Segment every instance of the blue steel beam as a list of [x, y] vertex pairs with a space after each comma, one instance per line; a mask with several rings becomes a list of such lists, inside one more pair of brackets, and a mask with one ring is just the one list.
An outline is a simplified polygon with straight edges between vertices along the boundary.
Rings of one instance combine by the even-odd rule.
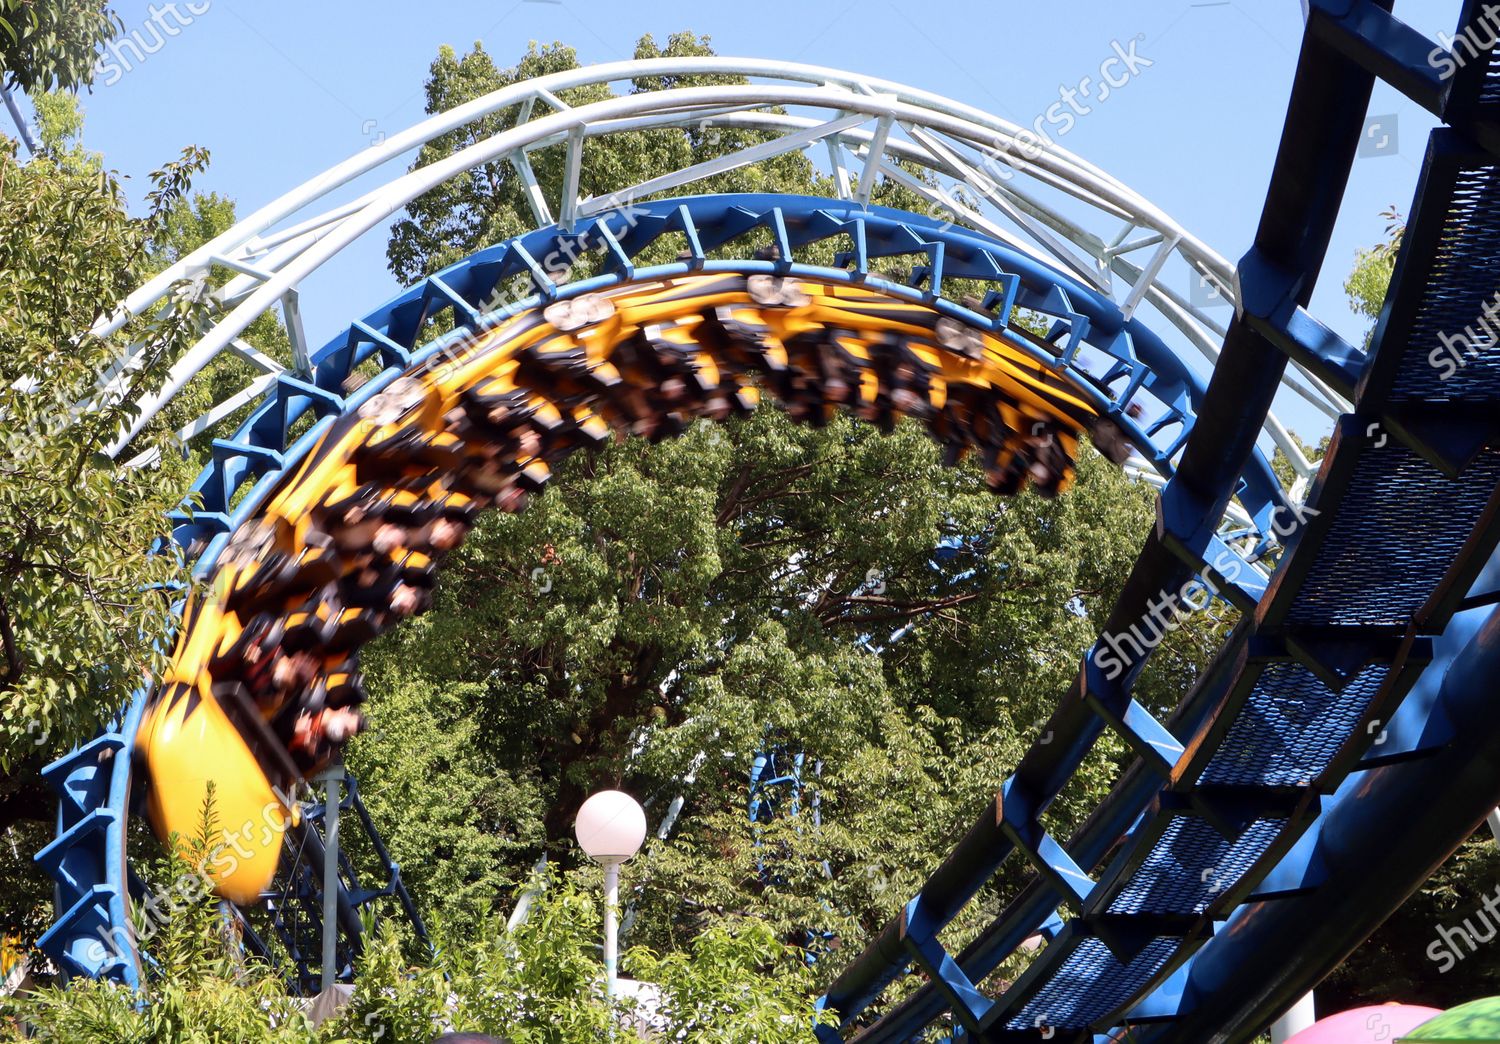
[[[1224, 929], [1201, 949], [1175, 989], [1181, 993], [1168, 1004], [1155, 997], [1138, 1011], [1135, 1039], [1145, 1044], [1242, 1040], [1261, 1030], [1270, 1015], [1288, 1008], [1307, 988], [1330, 972], [1413, 893], [1450, 853], [1455, 841], [1473, 833], [1500, 801], [1500, 730], [1493, 728], [1492, 681], [1500, 669], [1500, 611], [1479, 609], [1462, 614], [1442, 640], [1443, 682], [1429, 710], [1444, 717], [1449, 739], [1443, 748], [1427, 757], [1399, 761], [1353, 774], [1298, 859], [1317, 869], [1316, 889], [1252, 901], [1235, 912]], [[1144, 1022], [1151, 1015], [1171, 1018], [1158, 1026]]]
[[[1176, 554], [1182, 547], [1205, 546], [1236, 486], [1231, 477], [1242, 474], [1287, 364], [1287, 357], [1255, 329], [1246, 316], [1270, 318], [1307, 305], [1324, 258], [1357, 147], [1374, 78], [1338, 58], [1310, 37], [1301, 55], [1286, 127], [1255, 244], [1240, 265], [1242, 307], [1230, 327], [1206, 396], [1176, 472], [1164, 492], [1164, 526], [1148, 542], [1102, 632], [1119, 635], [1147, 619], [1162, 593], [1180, 589], [1196, 571]], [[1007, 814], [1013, 806], [1035, 820], [1055, 796], [1107, 723], [1090, 707], [1085, 682], [1062, 700], [1043, 730], [1044, 743], [1030, 748], [1008, 787]], [[957, 912], [991, 877], [1010, 850], [997, 823], [986, 819], [977, 824], [928, 882], [921, 893], [938, 910]], [[902, 958], [889, 929], [829, 989], [826, 1002], [849, 1020], [874, 998], [895, 973]], [[1144, 654], [1131, 660], [1118, 679], [1128, 688], [1146, 662]], [[1000, 935], [1024, 937], [1025, 924]], [[869, 1039], [878, 1039], [878, 1022]]]
[[[1165, 1042], [1238, 1039], [1250, 1035], [1341, 961], [1474, 829], [1500, 796], [1493, 730], [1485, 730], [1481, 709], [1500, 647], [1486, 601], [1500, 579], [1500, 563], [1474, 580], [1496, 545], [1500, 499], [1495, 426], [1474, 423], [1500, 409], [1494, 347], [1474, 352], [1464, 379], [1443, 388], [1428, 353], [1442, 350], [1444, 327], [1493, 294], [1495, 263], [1488, 239], [1500, 225], [1500, 195], [1488, 184], [1496, 157], [1467, 143], [1455, 131], [1441, 129], [1433, 134], [1413, 216], [1372, 347], [1372, 362], [1357, 391], [1358, 416], [1345, 419], [1320, 481], [1337, 489], [1347, 521], [1310, 526], [1304, 538], [1349, 548], [1351, 563], [1371, 558], [1370, 546], [1350, 541], [1363, 517], [1379, 511], [1389, 526], [1406, 528], [1408, 550], [1421, 549], [1368, 595], [1350, 573], [1328, 575], [1327, 600], [1313, 616], [1306, 614], [1306, 585], [1318, 586], [1316, 568], [1272, 580], [1295, 593], [1263, 604], [1259, 622], [1293, 621], [1315, 619], [1369, 622], [1389, 632], [1437, 634], [1432, 664], [1393, 717], [1385, 710], [1368, 723], [1379, 731], [1357, 772], [1324, 802], [1320, 822], [1262, 882], [1256, 895], [1168, 986], [1137, 1008], [1136, 1018], [1168, 1019], [1141, 1039]], [[1459, 80], [1443, 111], [1476, 112], [1472, 98], [1494, 90], [1494, 67], [1486, 54], [1478, 73]], [[1424, 517], [1414, 524], [1375, 506], [1395, 488], [1395, 500], [1420, 496]], [[1385, 842], [1391, 822], [1403, 825], [1400, 846]], [[1451, 614], [1467, 603], [1476, 606], [1450, 622]]]
[[[1363, 121], [1364, 104], [1373, 81], [1368, 69], [1327, 53], [1326, 34], [1310, 32], [1303, 54], [1280, 159], [1257, 243], [1241, 266], [1244, 310], [1229, 333], [1226, 359], [1238, 337], [1245, 358], [1253, 358], [1253, 338], [1260, 336], [1259, 354], [1317, 338], [1295, 328], [1309, 325], [1302, 310], [1315, 280]], [[1289, 581], [1285, 567], [1269, 588], [1252, 625], [1263, 628], [1272, 610], [1302, 627], [1286, 635], [1281, 652], [1338, 689], [1344, 687], [1371, 657], [1389, 657], [1402, 667], [1382, 670], [1378, 699], [1369, 697], [1355, 716], [1355, 730], [1323, 767], [1314, 789], [1303, 793], [1304, 811], [1287, 822], [1305, 821], [1318, 804], [1307, 804], [1312, 794], [1329, 786], [1371, 740], [1358, 729], [1378, 709], [1396, 703], [1422, 661], [1408, 640], [1389, 653], [1379, 651], [1379, 619], [1373, 635], [1361, 618], [1350, 634], [1313, 634], [1304, 627], [1319, 614], [1298, 613], [1297, 595], [1304, 579], [1318, 584], [1319, 547], [1330, 535], [1339, 536], [1332, 511], [1350, 488], [1358, 492], [1356, 472], [1367, 447], [1351, 436], [1339, 473], [1337, 446], [1325, 468], [1319, 503], [1331, 520], [1305, 529], [1282, 565], [1293, 563], [1300, 573]], [[1411, 590], [1452, 588], [1493, 543], [1487, 502], [1495, 482], [1482, 468], [1472, 477], [1479, 500], [1454, 501], [1450, 528], [1475, 534], [1462, 547], [1441, 549], [1457, 564], [1424, 562], [1411, 570]], [[1165, 524], [1189, 519], [1189, 525], [1171, 534], [1177, 552], [1208, 544], [1201, 527], [1192, 527], [1191, 519], [1208, 520], [1214, 505], [1201, 495], [1175, 493], [1179, 483], [1186, 483], [1195, 442], [1191, 440], [1181, 468], [1163, 498]], [[1016, 1004], [1008, 993], [990, 1012], [996, 1024], [1007, 1008], [1016, 1015], [994, 1039], [1028, 1031], [1026, 999], [1045, 996], [1051, 974], [1067, 974], [1076, 949], [1048, 962], [1046, 953], [1037, 964], [1052, 965], [1020, 986]], [[903, 1039], [941, 1011], [928, 994], [915, 997], [859, 1038], [870, 1041]], [[1288, 826], [1273, 842], [1267, 840], [1238, 888], [1249, 888], [1292, 843], [1296, 832]], [[1343, 354], [1343, 386], [1351, 390], [1364, 361], [1337, 343], [1324, 360]], [[1423, 601], [1408, 598], [1395, 608], [1385, 633], [1400, 632], [1401, 622], [1420, 610]], [[1014, 946], [1025, 927], [1002, 918], [993, 933]], [[1032, 889], [1042, 894], [1025, 915], [1035, 917], [1059, 896], [1040, 883]], [[1155, 843], [1149, 833], [1136, 837], [1130, 860], [1137, 860]], [[975, 978], [984, 971], [959, 955], [956, 964]], [[1068, 1039], [1089, 1037], [1088, 1026], [1068, 1026]], [[1109, 880], [1131, 877], [1130, 865], [1117, 866]], [[1200, 785], [1184, 795], [1190, 802], [1205, 803]], [[1367, 458], [1377, 466], [1389, 466], [1392, 457], [1375, 453]], [[1429, 629], [1442, 627], [1441, 613], [1424, 615]], [[1201, 1022], [1195, 1032], [1173, 1039], [1206, 1040]], [[1204, 440], [1209, 452], [1222, 449], [1224, 441]], [[1408, 539], [1422, 528], [1420, 524], [1396, 535]], [[1182, 971], [1168, 980], [1177, 988], [1185, 979]], [[1149, 787], [1137, 785], [1136, 798], [1149, 795]], [[1229, 370], [1222, 361], [1214, 383]], [[1171, 971], [1174, 960], [1162, 960], [1161, 969]], [[1122, 809], [1115, 821], [1126, 821], [1129, 809]], [[1122, 975], [1124, 964], [1107, 974]]]

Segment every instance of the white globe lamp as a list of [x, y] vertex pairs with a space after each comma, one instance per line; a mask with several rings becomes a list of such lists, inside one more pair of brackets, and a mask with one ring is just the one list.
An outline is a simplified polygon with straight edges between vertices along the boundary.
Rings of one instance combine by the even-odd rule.
[[606, 790], [590, 796], [580, 808], [575, 825], [575, 832], [579, 845], [589, 857], [603, 864], [623, 862], [634, 856], [644, 841], [647, 827], [644, 809], [629, 795], [617, 790]]
[[581, 806], [575, 824], [575, 832], [579, 845], [589, 857], [602, 864], [604, 872], [605, 900], [604, 923], [604, 951], [607, 991], [612, 996], [616, 989], [618, 930], [617, 925], [619, 866], [638, 852], [645, 838], [647, 826], [644, 810], [632, 797], [618, 790], [607, 790], [592, 795]]

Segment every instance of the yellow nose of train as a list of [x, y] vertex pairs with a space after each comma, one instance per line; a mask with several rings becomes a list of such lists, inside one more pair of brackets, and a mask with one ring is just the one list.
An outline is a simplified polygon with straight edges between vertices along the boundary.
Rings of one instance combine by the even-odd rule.
[[212, 792], [212, 813], [219, 836], [204, 866], [197, 868], [212, 880], [217, 894], [241, 906], [256, 903], [271, 887], [278, 864], [283, 835], [292, 814], [282, 795], [273, 787], [244, 738], [217, 701], [185, 686], [178, 686], [155, 703], [144, 717], [138, 739], [151, 779], [167, 784], [151, 786], [147, 799], [147, 815], [160, 836], [178, 835], [180, 845], [198, 834], [204, 821], [205, 801]]
[[1098, 422], [1093, 408], [1060, 375], [990, 330], [962, 325], [924, 306], [861, 286], [727, 274], [639, 284], [522, 313], [482, 335], [439, 368], [415, 370], [391, 383], [335, 423], [230, 541], [216, 567], [212, 589], [193, 600], [170, 669], [145, 716], [138, 739], [151, 778], [148, 813], [159, 837], [191, 838], [200, 832], [210, 789], [220, 842], [203, 868], [224, 898], [250, 904], [271, 888], [289, 816], [287, 791], [324, 765], [361, 726], [358, 648], [430, 602], [437, 563], [464, 539], [481, 508], [520, 511], [567, 453], [631, 433], [657, 438], [681, 432], [698, 417], [722, 418], [751, 411], [765, 388], [784, 403], [792, 417], [817, 423], [841, 409], [885, 427], [904, 415], [924, 423], [955, 460], [975, 452], [992, 489], [1008, 495], [1028, 485], [1049, 496], [1072, 481], [1079, 431]]

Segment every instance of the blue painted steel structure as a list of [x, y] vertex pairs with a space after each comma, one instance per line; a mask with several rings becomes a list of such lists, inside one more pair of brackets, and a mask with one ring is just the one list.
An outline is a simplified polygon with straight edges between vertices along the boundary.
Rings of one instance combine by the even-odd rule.
[[[906, 293], [967, 322], [985, 322], [1065, 371], [1138, 442], [1167, 480], [1152, 533], [1095, 647], [1012, 777], [896, 920], [829, 987], [823, 1001], [864, 1044], [907, 1040], [950, 1012], [958, 1036], [997, 1041], [1100, 1041], [1125, 1023], [1152, 1043], [1246, 1040], [1336, 963], [1500, 800], [1500, 735], [1482, 721], [1480, 695], [1500, 653], [1490, 611], [1497, 575], [1480, 575], [1500, 539], [1500, 349], [1481, 343], [1448, 380], [1429, 357], [1440, 336], [1476, 323], [1500, 279], [1500, 55], [1478, 54], [1441, 76], [1437, 46], [1392, 18], [1388, 0], [1309, 0], [1307, 30], [1263, 219], [1239, 270], [1241, 302], [1211, 381], [1205, 387], [1160, 338], [1088, 288], [976, 234], [857, 204], [776, 196], [696, 197], [641, 204], [568, 232], [549, 227], [482, 252], [407, 291], [323, 348], [308, 379], [284, 377], [235, 438], [214, 443], [214, 461], [196, 485], [205, 508], [178, 519], [177, 540], [208, 570], [231, 533], [330, 423], [413, 365], [439, 360], [472, 333], [540, 300], [562, 299], [628, 281], [704, 271], [779, 272], [887, 284], [876, 270], [883, 259], [917, 257]], [[1439, 115], [1392, 289], [1369, 353], [1346, 345], [1307, 313], [1378, 77]], [[124, 923], [123, 827], [129, 779], [129, 715], [118, 729], [48, 771], [63, 793], [60, 838], [40, 857], [59, 880], [63, 914], [46, 945], [71, 972], [133, 979], [130, 960], [90, 958], [90, 933]], [[1167, 721], [1159, 721], [1129, 695], [1150, 654], [1147, 620], [1198, 576], [1243, 613], [1223, 650]], [[1356, 404], [1339, 425], [1305, 513], [1295, 516], [1254, 442], [1290, 357], [1304, 363]], [[1067, 843], [1049, 835], [1040, 818], [1106, 729], [1116, 730], [1139, 756], [1106, 801]], [[992, 925], [959, 954], [945, 952], [938, 933], [1013, 855], [1035, 875]], [[1296, 532], [1270, 578], [1227, 542], [1219, 526], [1232, 498], [1244, 505], [1264, 544], [1276, 521], [1296, 518]], [[998, 998], [974, 986], [1036, 932], [1049, 940], [1025, 974]], [[603, 274], [559, 287], [541, 263], [554, 250], [601, 253]], [[914, 965], [930, 983], [874, 1021], [855, 1023], [888, 983]], [[981, 279], [993, 286], [984, 314], [941, 295], [947, 279]], [[1403, 841], [1379, 875], [1361, 874], [1387, 824], [1400, 822]], [[847, 244], [834, 271], [797, 261], [799, 247], [835, 238]], [[1040, 343], [1009, 324], [1016, 306], [1051, 316], [1052, 335]], [[726, 257], [753, 230], [777, 244], [771, 260]], [[647, 266], [636, 258], [667, 235], [686, 248], [678, 262]], [[431, 345], [415, 345], [425, 321], [449, 311], [459, 329]], [[495, 287], [529, 277], [531, 296], [493, 311]], [[382, 372], [349, 397], [340, 392], [350, 372], [372, 359]], [[311, 414], [317, 422], [289, 446], [291, 426]], [[1474, 0], [1462, 7], [1460, 29], [1483, 13]]]
[[143, 692], [95, 739], [48, 766], [43, 776], [59, 795], [57, 838], [37, 855], [35, 860], [57, 880], [57, 919], [38, 944], [66, 974], [106, 978], [136, 986], [140, 982], [133, 937], [129, 933], [129, 892], [126, 874], [126, 832], [131, 784], [132, 747], [144, 707]]
[[[852, 1016], [909, 962], [923, 967], [932, 983], [856, 1035], [858, 1042], [905, 1040], [948, 1009], [964, 1035], [989, 1040], [1107, 1040], [1109, 1027], [1133, 1023], [1137, 1040], [1184, 1042], [1246, 1040], [1323, 976], [1389, 913], [1500, 799], [1492, 732], [1475, 719], [1476, 684], [1495, 656], [1493, 628], [1474, 638], [1496, 577], [1476, 578], [1497, 542], [1496, 354], [1483, 350], [1449, 383], [1428, 357], [1440, 334], [1474, 323], [1500, 280], [1494, 242], [1500, 211], [1491, 102], [1500, 98], [1500, 66], [1486, 54], [1443, 82], [1429, 56], [1446, 54], [1367, 0], [1313, 2], [1283, 140], [1256, 243], [1239, 265], [1243, 306], [1232, 324], [1198, 424], [1159, 505], [1159, 524], [1104, 632], [1118, 635], [1147, 616], [1148, 600], [1210, 561], [1216, 522], [1288, 355], [1301, 359], [1357, 403], [1338, 427], [1302, 525], [1267, 588], [1237, 602], [1245, 616], [1216, 661], [1159, 734], [1136, 726], [1118, 709], [1145, 657], [1112, 680], [1092, 655], [1045, 733], [1065, 740], [1030, 751], [995, 803], [897, 920], [831, 987], [824, 1003]], [[1338, 343], [1304, 311], [1326, 251], [1377, 75], [1415, 96], [1449, 124], [1434, 134], [1395, 280], [1368, 356]], [[1036, 823], [1061, 781], [1059, 747], [1087, 743], [1108, 724], [1123, 731], [1142, 757], [1068, 845], [1049, 837]], [[1013, 849], [1033, 864], [1037, 876], [980, 938], [956, 956], [942, 952], [935, 935]], [[1020, 980], [997, 999], [973, 987], [1058, 907], [1073, 916]], [[1382, 842], [1398, 823], [1401, 857]], [[1481, 12], [1465, 4], [1460, 28]], [[1459, 605], [1476, 606], [1449, 626]]]
[[[784, 747], [770, 746], [752, 758], [747, 799], [747, 816], [757, 850], [757, 870], [763, 883], [774, 886], [784, 885], [785, 881], [776, 871], [773, 856], [769, 861], [764, 854], [761, 827], [781, 816], [795, 818], [801, 816], [806, 785], [807, 758], [804, 752], [793, 754]], [[805, 932], [802, 944], [807, 964], [814, 966], [836, 937], [831, 931], [818, 931], [808, 928]], [[811, 830], [817, 831], [821, 826], [820, 798], [815, 792], [808, 804]], [[822, 762], [815, 761], [811, 769], [815, 776], [821, 776]], [[825, 877], [831, 876], [831, 869], [826, 859], [821, 866]]]
[[[323, 868], [326, 855], [326, 801], [303, 804], [301, 818], [285, 835], [283, 859], [273, 890], [263, 895], [264, 917], [256, 916], [260, 911], [239, 911], [245, 950], [281, 969], [291, 991], [311, 997], [322, 988]], [[363, 952], [363, 919], [370, 915], [378, 924], [380, 899], [393, 898], [417, 941], [429, 945], [425, 924], [401, 877], [399, 865], [393, 861], [359, 794], [357, 779], [346, 773], [340, 791], [339, 892], [336, 901], [338, 941], [335, 956], [335, 976], [341, 981], [353, 981], [355, 963]], [[350, 858], [349, 836], [356, 828], [363, 836], [358, 846], [372, 855], [375, 868], [386, 880], [379, 887], [361, 883], [361, 873]], [[270, 947], [251, 922], [259, 922], [280, 942], [279, 948]]]

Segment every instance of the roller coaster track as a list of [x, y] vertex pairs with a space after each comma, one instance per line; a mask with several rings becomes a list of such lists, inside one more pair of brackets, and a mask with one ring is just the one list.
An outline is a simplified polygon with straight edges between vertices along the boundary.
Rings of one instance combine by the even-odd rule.
[[[1500, 663], [1500, 567], [1489, 561], [1500, 538], [1500, 350], [1481, 342], [1448, 379], [1430, 357], [1440, 338], [1477, 323], [1500, 281], [1500, 56], [1435, 63], [1445, 53], [1372, 0], [1312, 0], [1284, 132], [1256, 241], [1235, 269], [1109, 176], [1053, 146], [1017, 154], [1019, 127], [906, 87], [809, 67], [728, 59], [675, 59], [594, 67], [518, 84], [400, 134], [253, 215], [126, 300], [125, 312], [143, 314], [217, 263], [243, 273], [218, 294], [225, 313], [159, 388], [135, 387], [131, 357], [100, 380], [104, 394], [135, 397], [143, 411], [110, 450], [116, 454], [221, 351], [257, 359], [265, 375], [181, 432], [195, 438], [250, 403], [260, 403], [197, 482], [202, 509], [177, 519], [176, 539], [207, 577], [230, 540], [336, 423], [410, 371], [530, 309], [666, 279], [760, 276], [874, 290], [990, 335], [1056, 372], [1137, 448], [1132, 467], [1160, 487], [1157, 524], [1075, 682], [999, 794], [893, 922], [829, 987], [822, 1003], [843, 1020], [823, 1040], [904, 1041], [946, 1018], [964, 1040], [1201, 1042], [1247, 1040], [1338, 964], [1500, 803], [1500, 733], [1486, 718], [1489, 683]], [[411, 288], [314, 352], [300, 329], [299, 283], [323, 262], [419, 194], [477, 163], [506, 159], [529, 187], [539, 230], [479, 253]], [[1369, 350], [1351, 347], [1307, 313], [1378, 78], [1438, 116], [1389, 296]], [[47, 770], [60, 795], [59, 838], [37, 858], [59, 880], [59, 918], [43, 945], [68, 972], [138, 981], [134, 956], [99, 944], [125, 930], [128, 896], [125, 835], [138, 701], [106, 733]], [[1197, 576], [1243, 614], [1221, 652], [1165, 721], [1129, 695], [1154, 642], [1123, 642]], [[700, 126], [706, 119], [781, 136], [599, 201], [577, 198], [586, 139], [626, 129]], [[839, 198], [718, 195], [639, 200], [813, 142], [826, 145]], [[904, 159], [943, 177], [967, 178], [979, 154], [1004, 165], [1016, 178], [986, 181], [985, 209], [945, 204], [949, 221], [868, 206], [877, 173], [914, 183]], [[310, 219], [286, 220], [356, 176], [482, 114], [520, 110], [510, 128]], [[1288, 444], [1269, 407], [1284, 387], [1338, 416], [1332, 443], [1312, 484], [1282, 489], [1261, 448]], [[1103, 804], [1066, 842], [1046, 831], [1042, 816], [1105, 730], [1115, 730], [1138, 756]], [[1035, 874], [977, 940], [950, 955], [938, 934], [1011, 857]], [[674, 88], [572, 107], [557, 94], [573, 86], [689, 72], [737, 73], [757, 81], [740, 87]], [[1233, 288], [1235, 317], [1222, 329], [1173, 287], [1173, 265]], [[297, 359], [287, 370], [242, 341], [250, 320], [280, 303]], [[976, 986], [1038, 931], [1048, 940], [1019, 980], [990, 995]], [[535, 181], [528, 155], [545, 146], [565, 151], [564, 186], [554, 202]], [[596, 254], [599, 275], [560, 284], [539, 263], [555, 251]], [[928, 982], [893, 1008], [865, 1016], [886, 985], [914, 965]], [[1272, 574], [1261, 568], [1280, 519], [1299, 520]], [[1049, 319], [1049, 337], [1027, 337], [1013, 320], [1018, 307]], [[979, 281], [990, 289], [981, 303], [944, 294], [947, 280]], [[641, 255], [664, 238], [683, 247], [676, 261], [648, 264]], [[425, 321], [449, 313], [455, 332], [420, 346]], [[529, 277], [529, 294], [496, 308], [495, 287]], [[836, 243], [834, 266], [807, 260], [810, 246]], [[353, 393], [348, 377], [371, 360], [380, 373]], [[1482, 17], [1478, 0], [1462, 5], [1459, 30]], [[1206, 383], [1191, 363], [1197, 352], [1214, 363]], [[307, 416], [313, 427], [288, 444], [292, 424]], [[891, 263], [911, 266], [905, 281], [881, 273]], [[1155, 247], [1139, 267], [1126, 254]]]

